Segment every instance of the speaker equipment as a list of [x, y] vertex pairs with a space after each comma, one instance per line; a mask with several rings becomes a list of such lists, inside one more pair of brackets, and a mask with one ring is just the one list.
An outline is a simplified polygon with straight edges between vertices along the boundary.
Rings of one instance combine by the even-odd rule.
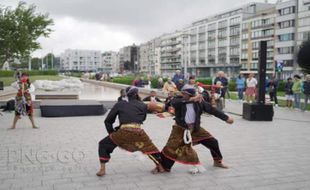
[[266, 73], [267, 53], [267, 42], [265, 41], [261, 41], [260, 44], [259, 53], [259, 57], [258, 78], [258, 94], [257, 103], [252, 104], [244, 103], [243, 106], [243, 118], [247, 120], [254, 121], [272, 121], [274, 113], [272, 104], [265, 104], [265, 93]]
[[244, 103], [243, 106], [243, 119], [245, 119], [251, 121], [272, 121], [273, 119], [274, 112], [273, 109], [273, 105], [271, 104], [258, 104], [256, 103], [252, 104]]
[[266, 75], [266, 71], [267, 53], [267, 42], [265, 41], [261, 41], [260, 44], [259, 55], [258, 80], [258, 88], [259, 90], [257, 103], [264, 104], [265, 104], [265, 89]]

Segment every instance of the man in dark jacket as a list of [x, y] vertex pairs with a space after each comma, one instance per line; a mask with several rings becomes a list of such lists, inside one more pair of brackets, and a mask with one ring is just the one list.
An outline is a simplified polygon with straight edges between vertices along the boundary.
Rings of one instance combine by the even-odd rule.
[[267, 87], [269, 92], [270, 100], [270, 101], [274, 101], [276, 107], [278, 106], [277, 91], [278, 85], [278, 81], [275, 76], [274, 74], [271, 79], [267, 82]]
[[[164, 170], [161, 165], [161, 155], [159, 151], [149, 138], [145, 131], [141, 127], [142, 123], [145, 121], [147, 112], [147, 107], [140, 99], [138, 92], [138, 88], [134, 87], [129, 87], [125, 90], [129, 101], [120, 101], [116, 103], [109, 113], [105, 120], [105, 124], [107, 131], [109, 135], [99, 142], [99, 158], [101, 165], [99, 172], [95, 175], [100, 176], [105, 175], [105, 165], [110, 159], [110, 155], [117, 146], [130, 152], [140, 151], [148, 156], [156, 164], [156, 168], [152, 172], [163, 172]], [[113, 128], [113, 124], [118, 116], [120, 125], [118, 128]]]
[[162, 151], [162, 165], [166, 171], [170, 171], [175, 161], [185, 164], [194, 165], [199, 165], [200, 163], [197, 154], [193, 148], [191, 144], [201, 144], [211, 150], [211, 153], [214, 160], [214, 167], [228, 168], [222, 162], [223, 158], [219, 148], [218, 141], [207, 131], [200, 126], [201, 115], [205, 112], [215, 116], [228, 123], [233, 123], [233, 119], [229, 117], [222, 112], [213, 107], [208, 103], [204, 101], [202, 95], [195, 96], [195, 89], [190, 85], [185, 85], [182, 90], [182, 96], [173, 99], [172, 104], [175, 109], [175, 119], [176, 123], [174, 125], [170, 136], [166, 145]]
[[151, 91], [150, 94], [151, 95], [146, 97], [142, 100], [144, 101], [149, 102], [162, 102], [157, 96], [157, 95], [156, 91]]

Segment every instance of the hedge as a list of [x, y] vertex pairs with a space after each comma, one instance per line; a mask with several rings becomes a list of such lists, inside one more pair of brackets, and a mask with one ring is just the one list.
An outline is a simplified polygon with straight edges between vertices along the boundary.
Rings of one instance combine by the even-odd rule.
[[[43, 71], [39, 70], [35, 70], [27, 71], [29, 70], [23, 71], [21, 69], [21, 72], [24, 72], [30, 75], [30, 76], [41, 75], [58, 75], [58, 71], [54, 70], [45, 70]], [[0, 70], [0, 77], [13, 77], [15, 72], [15, 71]]]

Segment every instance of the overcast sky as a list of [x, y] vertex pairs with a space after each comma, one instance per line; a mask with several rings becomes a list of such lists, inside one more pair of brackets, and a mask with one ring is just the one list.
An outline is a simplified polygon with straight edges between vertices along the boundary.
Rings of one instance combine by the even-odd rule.
[[[185, 26], [196, 20], [246, 4], [254, 0], [24, 0], [29, 4], [36, 4], [38, 12], [45, 13], [49, 13], [50, 17], [54, 20], [53, 32], [49, 38], [38, 39], [41, 43], [42, 49], [35, 52], [33, 56], [40, 56], [53, 51], [57, 56], [67, 48], [76, 49], [88, 49], [104, 51], [113, 50], [118, 51], [121, 47], [135, 43], [139, 44], [160, 35], [164, 33], [172, 32]], [[18, 1], [16, 0], [0, 0], [0, 5], [16, 7]], [[255, 2], [264, 2], [264, 0], [258, 0]], [[269, 0], [269, 2], [275, 2], [275, 0]]]

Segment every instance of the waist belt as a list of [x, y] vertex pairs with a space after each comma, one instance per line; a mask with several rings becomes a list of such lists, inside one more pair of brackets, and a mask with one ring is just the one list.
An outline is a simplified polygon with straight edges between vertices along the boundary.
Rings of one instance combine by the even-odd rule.
[[123, 124], [122, 123], [121, 128], [127, 128], [136, 129], [140, 129], [141, 128], [141, 124], [137, 124], [134, 123], [130, 124]]

